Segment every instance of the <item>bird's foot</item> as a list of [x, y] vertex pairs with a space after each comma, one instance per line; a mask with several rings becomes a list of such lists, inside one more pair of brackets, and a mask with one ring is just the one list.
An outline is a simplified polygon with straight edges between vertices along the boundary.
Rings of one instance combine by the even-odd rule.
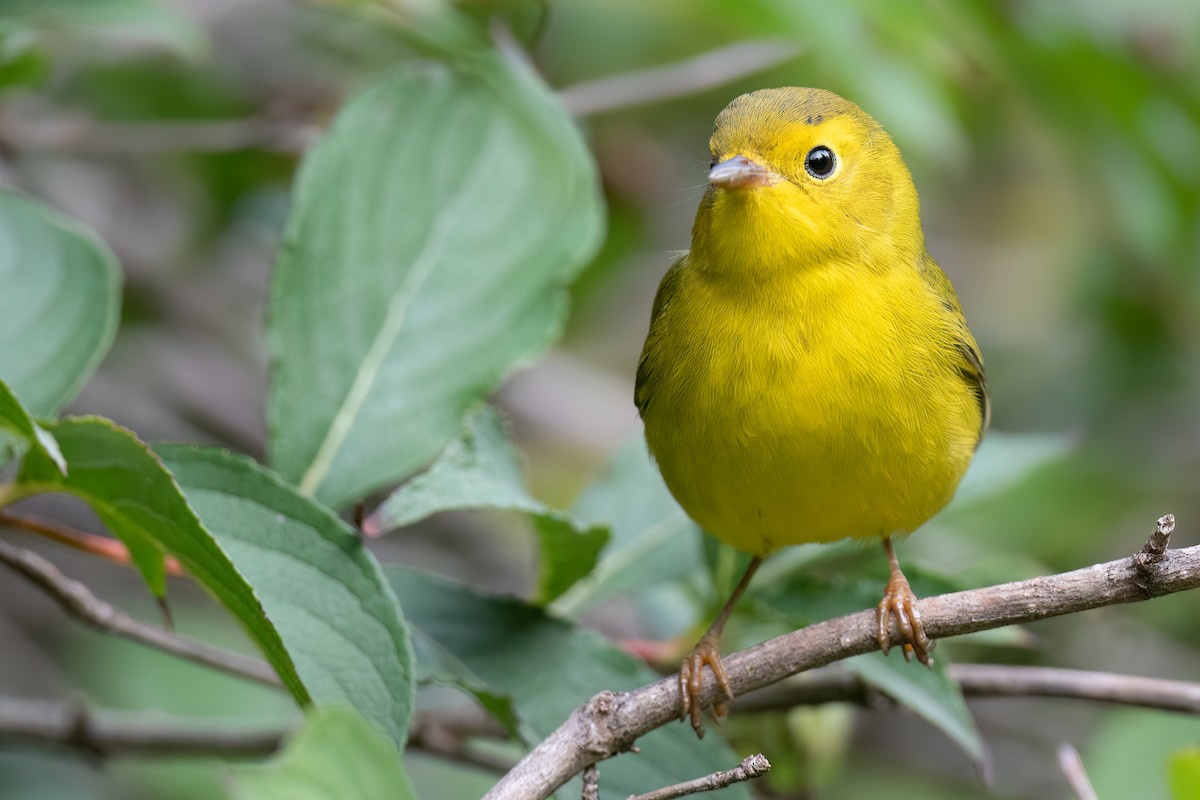
[[905, 661], [911, 661], [914, 655], [919, 662], [930, 668], [933, 663], [931, 653], [935, 643], [926, 635], [916, 603], [917, 599], [903, 573], [897, 569], [892, 571], [881, 601], [878, 606], [878, 642], [884, 655], [888, 654], [890, 647], [890, 620], [894, 615], [901, 642]]
[[728, 716], [729, 702], [733, 700], [733, 694], [720, 652], [718, 637], [710, 634], [703, 636], [683, 662], [679, 671], [678, 684], [680, 692], [679, 719], [690, 718], [691, 725], [699, 739], [704, 737], [702, 713], [704, 709], [702, 702], [704, 668], [705, 664], [712, 670], [723, 697], [713, 704], [709, 712], [715, 723], [722, 724]]

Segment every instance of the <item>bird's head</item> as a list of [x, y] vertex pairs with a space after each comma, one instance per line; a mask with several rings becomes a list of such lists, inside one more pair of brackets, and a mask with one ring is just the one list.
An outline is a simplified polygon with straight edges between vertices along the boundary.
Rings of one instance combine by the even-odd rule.
[[755, 91], [736, 98], [717, 117], [710, 143], [712, 162], [708, 176], [710, 184], [699, 209], [693, 233], [693, 251], [721, 269], [784, 270], [844, 259], [854, 259], [868, 264], [876, 258], [918, 257], [924, 250], [917, 195], [910, 174], [892, 140], [880, 125], [858, 106], [827, 90], [788, 87]]

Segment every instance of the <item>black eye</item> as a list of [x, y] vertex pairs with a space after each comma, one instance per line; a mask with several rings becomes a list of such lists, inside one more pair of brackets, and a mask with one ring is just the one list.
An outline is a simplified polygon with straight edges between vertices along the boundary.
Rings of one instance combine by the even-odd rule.
[[821, 180], [829, 177], [834, 170], [836, 163], [834, 153], [827, 147], [822, 145], [812, 148], [805, 158], [805, 169], [812, 177]]
[[718, 160], [716, 156], [712, 156], [709, 168], [710, 172], [717, 164]]

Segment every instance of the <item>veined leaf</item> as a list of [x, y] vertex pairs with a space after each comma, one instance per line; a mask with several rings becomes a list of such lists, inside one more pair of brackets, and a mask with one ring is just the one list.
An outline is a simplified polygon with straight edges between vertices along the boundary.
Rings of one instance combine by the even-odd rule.
[[313, 713], [302, 728], [294, 735], [283, 753], [264, 766], [237, 766], [232, 773], [233, 797], [239, 800], [418, 800], [394, 746], [366, 720], [349, 709], [330, 708]]
[[945, 733], [967, 754], [983, 776], [990, 775], [990, 759], [958, 684], [948, 675], [946, 658], [938, 657], [931, 669], [920, 664], [905, 662], [900, 652], [893, 652], [889, 658], [880, 653], [871, 653], [846, 660], [846, 667], [857, 674], [860, 679], [920, 716]]
[[552, 600], [593, 569], [599, 553], [608, 539], [608, 529], [601, 525], [580, 525], [567, 515], [546, 506], [527, 493], [515, 450], [508, 440], [507, 427], [496, 410], [485, 406], [468, 415], [463, 433], [452, 442], [430, 468], [395, 491], [363, 525], [369, 536], [405, 526], [442, 511], [468, 509], [493, 509], [527, 514], [539, 538], [540, 556], [537, 598], [542, 603]]
[[460, 429], [462, 416], [516, 364], [537, 354], [558, 336], [566, 313], [565, 286], [597, 247], [603, 221], [594, 168], [578, 132], [548, 91], [526, 69], [494, 52], [455, 65], [426, 64], [408, 67], [358, 94], [342, 111], [325, 138], [306, 158], [296, 187], [294, 207], [273, 281], [269, 332], [274, 362], [269, 402], [271, 460], [284, 477], [335, 508], [406, 476], [432, 460]]
[[111, 253], [95, 236], [77, 224], [12, 191], [0, 190], [0, 376], [34, 418], [50, 418], [78, 392], [108, 349], [116, 329], [120, 302], [120, 271]]
[[254, 590], [272, 624], [278, 631], [308, 693], [317, 705], [349, 705], [386, 732], [398, 749], [404, 746], [414, 701], [415, 668], [409, 632], [395, 598], [374, 557], [364, 548], [357, 533], [330, 511], [302, 495], [250, 459], [223, 451], [182, 445], [157, 447], [156, 451], [176, 477], [200, 519]]
[[304, 705], [311, 700], [279, 635], [252, 589], [189, 506], [173, 476], [144, 444], [128, 431], [107, 420], [96, 418], [70, 418], [49, 426], [69, 467], [65, 476], [51, 460], [36, 450], [27, 454], [17, 484], [23, 492], [65, 492], [85, 500], [108, 529], [128, 547], [132, 560], [156, 596], [165, 596], [164, 552], [175, 556], [186, 570], [237, 618], [268, 659], [296, 700]]
[[[571, 711], [602, 689], [629, 690], [654, 681], [658, 676], [642, 663], [592, 631], [586, 630], [516, 600], [486, 596], [460, 585], [413, 570], [389, 567], [386, 572], [412, 625], [451, 654], [496, 693], [511, 697], [527, 740], [540, 740], [563, 722]], [[638, 740], [639, 755], [615, 759], [603, 765], [602, 793], [607, 798], [623, 798], [722, 769], [738, 760], [726, 744], [713, 735], [698, 741], [688, 725], [678, 723], [657, 730]], [[723, 798], [749, 798], [744, 784], [724, 790]]]
[[[5, 383], [0, 379], [0, 433], [7, 431], [15, 435], [21, 442], [24, 447], [34, 448], [44, 457], [52, 462], [62, 474], [66, 472], [66, 464], [57, 443], [52, 435], [34, 421]], [[0, 458], [1, 466], [4, 458]], [[0, 441], [1, 449], [4, 442]], [[0, 456], [4, 454], [0, 449]]]
[[704, 570], [697, 544], [698, 528], [686, 515], [668, 491], [639, 436], [623, 447], [605, 473], [583, 493], [571, 511], [572, 517], [589, 523], [611, 525], [612, 539], [594, 570], [554, 602], [553, 609], [560, 614], [575, 614], [592, 607], [609, 597], [668, 582]]

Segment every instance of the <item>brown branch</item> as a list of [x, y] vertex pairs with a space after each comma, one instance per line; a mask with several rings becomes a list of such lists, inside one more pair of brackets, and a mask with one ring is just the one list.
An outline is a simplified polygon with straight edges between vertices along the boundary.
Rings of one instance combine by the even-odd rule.
[[[40, 536], [79, 551], [94, 555], [117, 564], [132, 565], [132, 560], [127, 547], [119, 540], [78, 530], [60, 523], [28, 515], [14, 515], [0, 511], [0, 525]], [[179, 577], [185, 574], [179, 562], [171, 556], [165, 556], [165, 568], [168, 575]]]
[[[191, 152], [225, 152], [256, 148], [288, 153], [302, 153], [323, 135], [320, 126], [268, 114], [222, 120], [103, 122], [73, 111], [58, 111], [33, 119], [14, 115], [0, 116], [0, 149], [30, 152], [51, 152], [93, 156], [117, 156]], [[727, 83], [793, 59], [802, 52], [796, 43], [779, 39], [763, 39], [726, 46], [675, 63], [589, 81], [562, 89], [558, 94], [568, 113], [580, 117], [686, 96]]]
[[[1032, 696], [1083, 700], [1194, 714], [1200, 714], [1200, 683], [1071, 669], [983, 664], [951, 664], [950, 673], [967, 697], [999, 697]], [[869, 704], [877, 694], [855, 674], [841, 669], [821, 669], [755, 692], [738, 699], [733, 708], [737, 713], [756, 713], [830, 702]]]
[[1078, 800], [1098, 800], [1098, 797], [1086, 772], [1080, 756], [1076, 748], [1067, 743], [1061, 743], [1057, 751], [1059, 764], [1062, 771]]
[[33, 120], [18, 120], [12, 117], [0, 117], [0, 142], [13, 150], [35, 152], [57, 152], [96, 156], [134, 155], [186, 152], [223, 152], [260, 148], [288, 153], [301, 152], [319, 137], [319, 129], [314, 126], [266, 117], [254, 117], [226, 120], [205, 120], [170, 122], [102, 122], [78, 113], [61, 113], [56, 116]]
[[599, 783], [600, 775], [597, 766], [593, 764], [585, 768], [582, 775], [582, 783], [581, 800], [600, 800], [600, 790]]
[[272, 686], [280, 686], [279, 678], [268, 664], [256, 658], [229, 651], [157, 628], [137, 620], [95, 596], [85, 585], [65, 576], [51, 563], [35, 553], [17, 548], [0, 540], [0, 560], [40, 588], [71, 616], [95, 628], [226, 673]]
[[175, 719], [150, 719], [107, 712], [96, 713], [77, 703], [0, 698], [0, 741], [56, 745], [85, 750], [101, 757], [123, 756], [204, 755], [231, 757], [253, 757], [267, 755], [277, 750], [288, 729], [278, 726], [252, 728], [235, 721], [207, 721], [200, 723]]
[[573, 116], [582, 117], [689, 95], [729, 83], [740, 78], [796, 58], [803, 50], [794, 42], [778, 39], [765, 39], [738, 43], [710, 51], [676, 63], [598, 79], [562, 89], [558, 94], [560, 101]]
[[[59, 746], [82, 750], [104, 758], [129, 756], [146, 757], [213, 756], [236, 758], [254, 758], [273, 754], [293, 729], [289, 724], [248, 725], [242, 720], [196, 720], [89, 709], [80, 703], [30, 700], [0, 696], [0, 741]], [[453, 761], [501, 773], [513, 764], [488, 755], [469, 752], [461, 742], [469, 737], [496, 738], [506, 735], [502, 726], [476, 706], [417, 713], [410, 726], [408, 748]]]
[[668, 800], [696, 793], [721, 790], [736, 783], [752, 780], [768, 773], [772, 766], [761, 753], [743, 759], [740, 765], [732, 769], [713, 773], [707, 776], [631, 797], [627, 800]]
[[[1130, 557], [1061, 574], [928, 598], [917, 603], [928, 634], [936, 639], [1048, 618], [1113, 604], [1132, 602], [1200, 586], [1200, 546], [1168, 552], [1143, 575]], [[668, 677], [640, 689], [623, 693], [608, 691], [595, 695], [536, 747], [486, 795], [486, 800], [542, 800], [583, 768], [627, 749], [641, 736], [676, 719], [680, 702], [676, 678]], [[876, 612], [872, 609], [818, 623], [726, 657], [725, 667], [735, 695], [741, 695], [797, 673], [877, 649], [875, 636]], [[707, 673], [701, 700], [708, 705], [718, 698], [718, 689], [712, 675]], [[893, 627], [892, 642], [899, 643]]]

